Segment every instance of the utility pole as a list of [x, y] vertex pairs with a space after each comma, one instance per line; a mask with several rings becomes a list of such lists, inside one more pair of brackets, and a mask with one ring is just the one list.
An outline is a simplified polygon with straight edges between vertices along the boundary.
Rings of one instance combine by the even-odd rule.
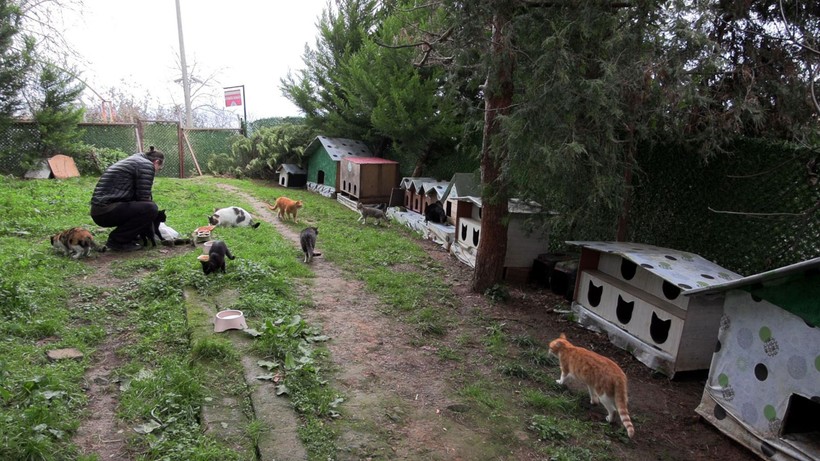
[[176, 6], [180, 55], [180, 64], [182, 72], [182, 81], [184, 94], [185, 110], [186, 114], [185, 123], [185, 128], [191, 128], [192, 124], [190, 81], [188, 75], [187, 67], [184, 44], [182, 25], [180, 4], [180, 0], [175, 0]]

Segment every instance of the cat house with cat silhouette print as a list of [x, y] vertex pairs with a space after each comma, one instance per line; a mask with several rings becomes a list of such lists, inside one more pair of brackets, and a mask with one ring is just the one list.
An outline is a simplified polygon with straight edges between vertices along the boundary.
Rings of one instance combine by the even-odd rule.
[[605, 331], [614, 344], [630, 352], [644, 364], [671, 377], [677, 372], [708, 369], [723, 309], [722, 300], [717, 298], [692, 298], [685, 296], [685, 292], [741, 278], [739, 274], [733, 272], [692, 253], [639, 243], [570, 241], [566, 243], [582, 247], [572, 307], [578, 322], [591, 329]]

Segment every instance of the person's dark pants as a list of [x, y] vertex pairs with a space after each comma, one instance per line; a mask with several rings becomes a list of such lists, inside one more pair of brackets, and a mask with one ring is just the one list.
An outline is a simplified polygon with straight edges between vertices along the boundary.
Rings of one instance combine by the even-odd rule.
[[135, 202], [123, 202], [118, 204], [104, 214], [96, 215], [92, 216], [93, 221], [98, 225], [104, 227], [116, 227], [109, 235], [108, 240], [109, 243], [125, 245], [136, 241], [138, 236], [147, 231], [148, 227], [154, 220], [158, 213], [158, 208], [157, 204], [151, 201], [139, 201]]

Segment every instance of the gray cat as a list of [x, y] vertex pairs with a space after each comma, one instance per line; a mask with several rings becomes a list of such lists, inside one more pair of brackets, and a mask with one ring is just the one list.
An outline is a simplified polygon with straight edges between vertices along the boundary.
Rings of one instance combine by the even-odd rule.
[[309, 263], [312, 259], [313, 256], [319, 256], [322, 254], [314, 252], [318, 231], [318, 227], [307, 227], [300, 234], [300, 242], [302, 250], [304, 254], [304, 262]]
[[383, 220], [387, 221], [388, 219], [384, 211], [378, 209], [373, 207], [365, 206], [360, 202], [356, 205], [360, 215], [358, 222], [362, 222], [366, 225], [368, 217], [374, 218], [377, 222], [379, 226]]

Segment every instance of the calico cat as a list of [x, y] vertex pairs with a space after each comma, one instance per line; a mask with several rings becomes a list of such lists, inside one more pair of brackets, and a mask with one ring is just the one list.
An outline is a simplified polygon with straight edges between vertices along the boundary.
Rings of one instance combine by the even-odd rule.
[[278, 211], [278, 217], [283, 220], [288, 216], [292, 216], [294, 223], [298, 223], [297, 215], [298, 209], [302, 207], [304, 203], [300, 200], [296, 201], [282, 195], [281, 197], [277, 198], [273, 206], [268, 205], [268, 208], [274, 211]]
[[220, 271], [224, 274], [226, 271], [226, 264], [225, 259], [226, 257], [234, 261], [235, 257], [231, 253], [226, 244], [222, 241], [217, 240], [212, 243], [207, 259], [202, 258], [200, 260], [204, 274], [207, 275], [214, 272]]
[[616, 409], [630, 439], [634, 434], [634, 427], [631, 421], [628, 410], [627, 379], [625, 374], [619, 366], [611, 360], [587, 349], [572, 345], [562, 332], [559, 337], [549, 343], [550, 354], [558, 356], [560, 362], [561, 376], [556, 382], [562, 384], [571, 376], [583, 382], [588, 388], [591, 404], [602, 403], [607, 411], [606, 421], [611, 423], [615, 417]]
[[389, 219], [383, 211], [376, 208], [365, 206], [360, 202], [356, 205], [360, 215], [358, 222], [366, 224], [368, 217], [373, 217], [376, 221], [379, 226], [383, 220], [387, 221]]
[[157, 215], [153, 222], [147, 225], [145, 231], [139, 235], [142, 239], [143, 247], [147, 247], [149, 238], [153, 247], [156, 247], [156, 239], [157, 237], [162, 241], [166, 240], [161, 234], [159, 228], [161, 223], [165, 222], [167, 220], [167, 216], [165, 210], [159, 210]]
[[82, 256], [88, 257], [92, 249], [103, 253], [107, 249], [105, 246], [99, 247], [95, 242], [91, 233], [86, 229], [79, 227], [75, 227], [58, 233], [50, 237], [51, 244], [54, 249], [61, 252], [66, 255], [70, 255], [74, 259], [78, 259]]
[[319, 256], [322, 254], [314, 252], [318, 231], [318, 227], [307, 227], [300, 234], [300, 242], [304, 255], [304, 262], [309, 263], [312, 259], [313, 256]]
[[213, 215], [208, 217], [209, 223], [212, 225], [227, 227], [248, 227], [257, 228], [260, 224], [259, 222], [255, 222], [251, 214], [239, 207], [225, 207], [227, 208], [215, 209]]

